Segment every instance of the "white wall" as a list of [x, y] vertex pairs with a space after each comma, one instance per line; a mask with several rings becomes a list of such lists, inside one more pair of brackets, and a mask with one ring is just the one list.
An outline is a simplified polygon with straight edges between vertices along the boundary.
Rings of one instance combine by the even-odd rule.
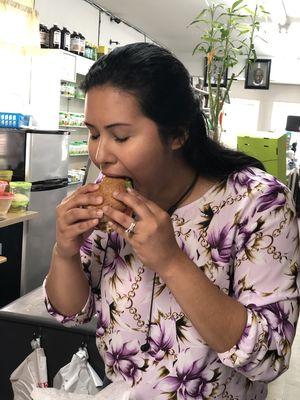
[[145, 42], [145, 36], [122, 22], [118, 24], [114, 21], [110, 21], [110, 16], [104, 13], [101, 14], [100, 37], [100, 41], [101, 45], [105, 45], [114, 49], [115, 45], [110, 45], [110, 40], [119, 42], [120, 46], [135, 42]]
[[258, 100], [260, 104], [258, 121], [258, 125], [257, 129], [265, 131], [271, 129], [271, 121], [273, 102], [300, 103], [300, 85], [296, 85], [280, 84], [270, 83], [269, 90], [244, 89], [244, 81], [234, 81], [232, 87], [230, 97], [235, 98]]

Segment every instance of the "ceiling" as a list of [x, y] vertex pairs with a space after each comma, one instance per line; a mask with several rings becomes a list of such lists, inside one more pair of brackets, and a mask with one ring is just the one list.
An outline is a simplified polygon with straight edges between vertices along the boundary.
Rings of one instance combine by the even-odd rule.
[[[194, 26], [187, 28], [189, 24], [195, 17], [206, 5], [206, 0], [109, 0], [96, 0], [94, 2], [122, 20], [143, 31], [155, 41], [165, 46], [177, 54], [191, 54], [195, 46], [199, 41], [201, 32], [199, 27]], [[261, 31], [261, 35], [265, 40], [257, 38], [255, 43], [258, 55], [273, 56], [285, 56], [291, 54], [296, 57], [300, 57], [300, 48], [299, 44], [300, 30], [300, 2], [297, 0], [260, 0], [260, 4], [263, 2], [265, 9], [271, 13], [271, 17], [269, 23], [264, 23]], [[287, 34], [283, 28], [280, 35], [278, 25], [279, 22], [283, 24], [287, 22], [288, 31]], [[256, 0], [247, 0], [248, 6], [253, 6]], [[233, 0], [223, 0], [226, 4], [231, 4]], [[286, 9], [288, 19], [281, 17], [285, 12]]]

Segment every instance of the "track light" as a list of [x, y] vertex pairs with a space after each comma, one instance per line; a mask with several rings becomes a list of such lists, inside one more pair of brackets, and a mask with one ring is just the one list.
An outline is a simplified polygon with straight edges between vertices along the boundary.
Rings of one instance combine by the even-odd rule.
[[120, 24], [121, 21], [122, 20], [116, 17], [111, 16], [110, 19], [111, 22], [116, 22], [114, 23]]

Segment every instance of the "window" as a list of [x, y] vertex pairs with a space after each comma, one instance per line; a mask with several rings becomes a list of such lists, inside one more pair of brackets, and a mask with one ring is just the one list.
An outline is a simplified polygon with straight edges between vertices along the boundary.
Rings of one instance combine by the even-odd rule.
[[276, 102], [274, 102], [273, 105], [272, 110], [271, 125], [271, 129], [275, 131], [282, 131], [284, 134], [285, 130], [287, 117], [289, 115], [296, 115], [300, 116], [300, 103], [277, 102]]
[[249, 132], [253, 132], [257, 131], [258, 119], [259, 113], [260, 101], [256, 100], [252, 100], [236, 98], [230, 98], [230, 104], [226, 104], [224, 108], [225, 112], [223, 128], [225, 132], [222, 135], [222, 140], [225, 145], [231, 148], [236, 149], [237, 145], [237, 136], [241, 133]]

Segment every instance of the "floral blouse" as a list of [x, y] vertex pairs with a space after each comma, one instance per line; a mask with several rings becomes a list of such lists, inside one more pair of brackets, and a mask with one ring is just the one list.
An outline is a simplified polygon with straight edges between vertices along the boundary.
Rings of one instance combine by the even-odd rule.
[[272, 176], [258, 169], [248, 168], [215, 185], [201, 198], [176, 210], [171, 218], [178, 244], [182, 250], [220, 290], [236, 299], [246, 307], [248, 317], [246, 326], [238, 343], [226, 352], [219, 354], [210, 348], [193, 326], [162, 279], [157, 275], [154, 285], [154, 298], [149, 351], [143, 353], [139, 347], [145, 343], [147, 332], [154, 273], [139, 261], [128, 243], [116, 233], [106, 234], [96, 229], [82, 247], [81, 252], [83, 267], [91, 287], [89, 298], [82, 312], [72, 317], [57, 314], [46, 297], [47, 310], [64, 324], [78, 324], [86, 322], [96, 313], [97, 317], [96, 341], [100, 354], [104, 361], [108, 378], [113, 381], [122, 379], [133, 385], [132, 399], [139, 400], [150, 399], [163, 400], [227, 399], [236, 400], [265, 399], [267, 395], [267, 383], [273, 380], [288, 368], [292, 344], [295, 333], [299, 307], [299, 232], [294, 207], [289, 190]]

